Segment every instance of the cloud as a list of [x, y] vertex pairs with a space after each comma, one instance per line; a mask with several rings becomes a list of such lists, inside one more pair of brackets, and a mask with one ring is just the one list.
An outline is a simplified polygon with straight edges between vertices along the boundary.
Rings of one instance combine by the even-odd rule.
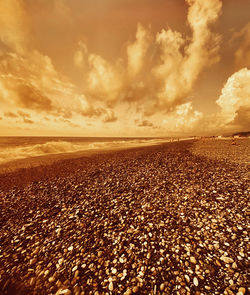
[[0, 39], [2, 43], [6, 45], [6, 47], [11, 49], [11, 50], [20, 54], [23, 54], [28, 49], [30, 35], [28, 23], [27, 24], [28, 17], [25, 11], [24, 2], [21, 0], [0, 0], [0, 9], [1, 13], [0, 24], [1, 29], [0, 32]]
[[23, 122], [27, 124], [33, 124], [36, 123], [32, 120], [25, 118], [23, 118]]
[[117, 121], [118, 118], [116, 117], [113, 111], [107, 111], [107, 113], [104, 118], [103, 121], [105, 123], [109, 123]]
[[100, 56], [95, 54], [90, 54], [88, 59], [90, 70], [88, 74], [87, 87], [87, 94], [91, 96], [92, 98], [104, 101], [108, 105], [113, 105], [119, 96], [119, 93], [122, 87], [122, 82], [120, 74], [118, 70], [106, 60]]
[[31, 115], [22, 111], [18, 111], [18, 113], [21, 117], [26, 118], [30, 118], [31, 116]]
[[5, 112], [4, 115], [5, 117], [10, 118], [18, 118], [18, 115], [12, 112]]
[[240, 107], [236, 112], [236, 115], [233, 122], [232, 123], [233, 126], [235, 126], [235, 128], [241, 131], [249, 131], [250, 127], [250, 103], [249, 105], [244, 107]]
[[[42, 112], [66, 118], [72, 117], [73, 113], [91, 116], [99, 114], [93, 106], [89, 106], [87, 99], [76, 86], [58, 72], [49, 56], [43, 54], [31, 46], [30, 41], [32, 37], [28, 28], [26, 8], [22, 0], [2, 0], [0, 4], [1, 17], [0, 22], [1, 27], [0, 34], [0, 39], [6, 50], [0, 52], [0, 94], [6, 109], [10, 109], [18, 107], [38, 112]], [[65, 1], [57, 0], [53, 3], [57, 14], [60, 14], [63, 18], [67, 18], [70, 14]], [[80, 43], [81, 48], [83, 51], [84, 45]], [[86, 111], [91, 110], [89, 115]]]
[[235, 53], [235, 65], [238, 67], [243, 67], [245, 66], [250, 67], [250, 22], [244, 26], [240, 31], [234, 34], [231, 41], [238, 41], [236, 42], [240, 44], [239, 45]]
[[[186, 0], [189, 6], [188, 15], [188, 23], [192, 32], [191, 38], [168, 28], [156, 34], [155, 39], [150, 30], [139, 24], [136, 32], [135, 41], [128, 44], [126, 48], [126, 59], [121, 58], [112, 63], [108, 61], [101, 56], [90, 52], [84, 42], [79, 42], [73, 58], [74, 64], [83, 71], [84, 84], [81, 90], [74, 85], [57, 71], [52, 61], [49, 57], [34, 49], [28, 49], [28, 41], [31, 35], [28, 29], [25, 6], [22, 0], [3, 0], [0, 4], [5, 16], [1, 21], [3, 28], [0, 34], [0, 38], [10, 49], [11, 53], [2, 54], [0, 58], [0, 92], [6, 103], [10, 106], [16, 105], [23, 108], [61, 116], [68, 119], [75, 114], [91, 117], [101, 117], [105, 121], [115, 120], [113, 113], [107, 113], [106, 108], [114, 109], [119, 103], [128, 103], [146, 115], [150, 115], [160, 112], [172, 112], [175, 107], [183, 103], [185, 98], [190, 94], [197, 79], [202, 70], [218, 60], [219, 37], [211, 32], [210, 27], [218, 18], [221, 8], [221, 2], [217, 0], [206, 1], [198, 0]], [[65, 1], [53, 1], [56, 13], [63, 19], [69, 19], [69, 24], [72, 20], [71, 11]]]
[[237, 123], [238, 125], [242, 122], [249, 122], [250, 118], [249, 119], [250, 97], [250, 71], [246, 68], [244, 68], [239, 71], [234, 73], [231, 77], [229, 77], [221, 92], [220, 98], [215, 102], [220, 106], [221, 110], [219, 114], [221, 120], [224, 124], [233, 125]]
[[[2, 98], [9, 107], [17, 106], [28, 109], [62, 116], [66, 118], [72, 117], [72, 113], [84, 114], [90, 116], [99, 114], [91, 107], [90, 107], [86, 97], [79, 92], [73, 84], [57, 72], [50, 58], [34, 50], [27, 56], [21, 56], [15, 53], [11, 53], [2, 55], [0, 61], [0, 93]], [[91, 111], [88, 115], [87, 113], [90, 108]]]
[[135, 77], [142, 69], [144, 64], [145, 64], [145, 59], [146, 53], [150, 43], [150, 36], [148, 30], [146, 30], [140, 23], [137, 28], [136, 37], [136, 41], [133, 43], [129, 44], [127, 48], [128, 64], [128, 73], [131, 78]]
[[88, 49], [85, 43], [81, 41], [79, 41], [78, 44], [76, 51], [75, 51], [73, 59], [74, 61], [75, 66], [79, 67], [84, 69], [87, 65]]
[[[22, 120], [21, 122], [29, 124], [33, 124], [34, 122], [34, 121], [30, 119], [31, 115], [22, 111], [18, 111], [17, 113], [11, 112], [5, 112], [4, 115], [6, 118], [14, 119], [21, 118]], [[17, 122], [19, 122], [18, 120]]]
[[60, 122], [67, 123], [65, 124], [71, 127], [76, 128], [82, 127], [80, 125], [73, 123], [69, 120], [68, 119], [60, 118], [59, 119], [55, 119], [55, 122]]
[[163, 121], [165, 128], [169, 129], [171, 132], [174, 131], [182, 130], [184, 132], [188, 132], [193, 130], [197, 128], [204, 116], [203, 113], [193, 109], [192, 102], [188, 102], [177, 106], [175, 110], [166, 115], [166, 117]]
[[[178, 105], [183, 104], [186, 97], [191, 93], [200, 74], [204, 69], [219, 61], [219, 57], [218, 53], [220, 41], [220, 37], [212, 32], [210, 27], [214, 24], [219, 17], [222, 5], [219, 0], [204, 1], [200, 0], [186, 0], [189, 5], [188, 16], [188, 24], [192, 32], [192, 36], [184, 36], [180, 33], [169, 29], [163, 29], [153, 37], [149, 29], [144, 28], [141, 24], [137, 25], [136, 40], [127, 46], [127, 67], [124, 59], [112, 64], [100, 56], [93, 54], [88, 55], [89, 68], [88, 77], [88, 85], [86, 95], [92, 99], [101, 101], [109, 107], [113, 107], [119, 102], [127, 102], [143, 112], [148, 116], [158, 112], [170, 112]], [[83, 56], [87, 54], [86, 48], [82, 51], [77, 53], [76, 60], [76, 64], [82, 64]]]
[[187, 3], [190, 5], [188, 13], [188, 23], [192, 31], [192, 37], [190, 42], [189, 38], [185, 38], [178, 32], [170, 30], [172, 29], [165, 30], [163, 29], [156, 37], [156, 43], [160, 46], [161, 52], [161, 59], [162, 63], [153, 69], [156, 77], [160, 78], [162, 85], [160, 90], [157, 94], [158, 100], [156, 106], [168, 108], [170, 106], [182, 103], [183, 98], [187, 97], [191, 93], [200, 73], [206, 68], [219, 60], [218, 52], [220, 37], [210, 31], [210, 26], [218, 19], [222, 5], [219, 0], [206, 1], [200, 0], [187, 0]]
[[154, 124], [151, 122], [147, 120], [141, 120], [143, 121], [137, 120], [135, 120], [136, 125], [139, 127], [154, 127]]
[[[36, 114], [44, 119], [46, 114], [52, 123], [55, 116], [59, 122], [72, 127], [79, 127], [77, 123], [85, 117], [90, 121], [109, 123], [124, 119], [127, 115], [125, 110], [131, 111], [134, 115], [131, 122], [143, 132], [144, 128], [156, 128], [160, 125], [163, 130], [190, 132], [194, 130], [200, 130], [205, 132], [209, 129], [215, 131], [222, 130], [245, 129], [249, 126], [250, 84], [249, 69], [243, 68], [229, 77], [222, 90], [220, 96], [216, 102], [220, 109], [218, 113], [207, 116], [196, 110], [188, 99], [194, 88], [202, 72], [209, 67], [219, 61], [220, 36], [213, 32], [213, 27], [220, 15], [222, 6], [222, 0], [185, 0], [188, 5], [187, 23], [189, 34], [182, 33], [167, 27], [154, 34], [149, 27], [138, 24], [134, 40], [123, 44], [123, 55], [116, 60], [109, 60], [91, 51], [83, 41], [75, 42], [72, 48], [71, 62], [74, 70], [82, 75], [82, 84], [77, 86], [68, 78], [61, 74], [51, 58], [32, 47], [32, 35], [29, 29], [29, 18], [26, 9], [27, 2], [20, 0], [1, 0], [0, 5], [1, 16], [0, 23], [0, 86], [1, 106], [6, 118], [12, 112], [12, 118], [20, 117], [23, 123], [31, 124], [36, 122]], [[250, 65], [250, 22], [232, 37], [239, 45], [235, 52], [235, 63], [237, 67]], [[64, 0], [47, 1], [45, 9], [53, 8], [60, 24], [66, 23], [73, 28], [72, 7]], [[39, 1], [39, 7], [43, 7], [44, 1]], [[84, 40], [83, 36], [79, 35], [79, 40]]]

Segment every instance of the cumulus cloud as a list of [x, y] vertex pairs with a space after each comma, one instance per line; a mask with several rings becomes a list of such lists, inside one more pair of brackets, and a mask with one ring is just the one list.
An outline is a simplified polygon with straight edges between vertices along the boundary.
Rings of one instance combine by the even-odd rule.
[[129, 44], [127, 48], [128, 64], [128, 73], [131, 78], [133, 78], [142, 70], [143, 66], [145, 63], [145, 59], [146, 53], [148, 49], [150, 40], [150, 36], [149, 31], [144, 28], [140, 23], [137, 28], [136, 37], [136, 41], [133, 43]]
[[[31, 124], [35, 121], [33, 116], [29, 116], [29, 111], [39, 114], [44, 118], [46, 114], [52, 123], [54, 115], [60, 121], [72, 127], [80, 127], [71, 120], [75, 116], [81, 116], [98, 119], [105, 124], [117, 121], [124, 113], [117, 111], [122, 104], [123, 110], [132, 110], [136, 114], [132, 119], [132, 123], [138, 127], [155, 128], [159, 125], [163, 125], [163, 129], [189, 131], [210, 126], [211, 130], [217, 130], [221, 128], [247, 128], [249, 121], [250, 78], [248, 69], [244, 68], [232, 75], [227, 81], [223, 88], [220, 96], [216, 102], [221, 109], [218, 113], [210, 117], [204, 115], [193, 108], [192, 102], [188, 100], [201, 73], [208, 67], [219, 61], [220, 36], [214, 33], [212, 27], [216, 22], [221, 12], [222, 0], [185, 0], [188, 5], [187, 24], [191, 34], [184, 34], [169, 28], [163, 29], [154, 35], [149, 28], [138, 24], [133, 41], [124, 43], [125, 52], [123, 56], [112, 62], [91, 51], [83, 41], [76, 43], [75, 51], [71, 58], [72, 63], [76, 66], [75, 70], [82, 73], [82, 85], [77, 86], [59, 72], [50, 57], [33, 48], [31, 43], [32, 37], [29, 29], [28, 20], [25, 10], [25, 0], [0, 0], [1, 17], [0, 22], [0, 91], [1, 103], [6, 111], [4, 117], [8, 117], [8, 112], [14, 109], [11, 113], [22, 119], [24, 123]], [[234, 35], [234, 39], [239, 41], [239, 46], [235, 53], [235, 59], [237, 66], [249, 63], [250, 24], [247, 24], [242, 30]], [[56, 0], [52, 2], [56, 13], [71, 26], [73, 22], [70, 10], [67, 5], [67, 1]], [[38, 1], [42, 6], [44, 1]]]
[[221, 94], [219, 98], [216, 102], [221, 108], [220, 115], [219, 113], [222, 124], [227, 124], [232, 126], [236, 124], [241, 126], [243, 121], [243, 125], [247, 124], [250, 120], [249, 112], [250, 106], [250, 69], [244, 68], [239, 71], [235, 73], [230, 77], [228, 79], [222, 90]]
[[[84, 96], [78, 88], [65, 77], [60, 74], [56, 69], [52, 61], [49, 57], [34, 49], [29, 42], [31, 38], [26, 19], [28, 19], [25, 10], [25, 6], [22, 0], [3, 0], [0, 4], [1, 18], [0, 22], [1, 28], [0, 35], [0, 39], [2, 43], [7, 49], [3, 51], [0, 50], [0, 95], [6, 109], [11, 108], [20, 107], [38, 112], [42, 112], [64, 117], [69, 119], [75, 113], [90, 116], [99, 115], [101, 111], [96, 111], [94, 106], [90, 106], [85, 95]], [[66, 4], [64, 1], [54, 1], [55, 9], [62, 14], [68, 15]], [[83, 44], [80, 44], [83, 49]]]
[[[126, 59], [119, 59], [113, 64], [99, 55], [89, 52], [85, 43], [80, 41], [73, 58], [75, 65], [83, 70], [84, 84], [81, 91], [66, 78], [59, 74], [50, 58], [33, 49], [27, 50], [27, 40], [31, 40], [27, 24], [24, 3], [20, 0], [3, 0], [0, 5], [4, 16], [0, 21], [3, 28], [0, 34], [1, 41], [11, 49], [12, 53], [2, 54], [0, 61], [0, 89], [2, 97], [11, 105], [15, 104], [21, 107], [34, 110], [57, 114], [69, 119], [74, 112], [86, 116], [101, 116], [105, 122], [116, 119], [113, 109], [109, 114], [106, 108], [114, 108], [120, 102], [127, 102], [134, 105], [137, 109], [149, 115], [159, 112], [167, 112], [172, 111], [174, 107], [182, 103], [192, 90], [198, 76], [203, 69], [218, 60], [217, 54], [219, 41], [218, 36], [211, 32], [210, 27], [218, 18], [221, 8], [221, 2], [217, 0], [206, 1], [198, 0], [186, 0], [189, 6], [188, 15], [188, 23], [192, 32], [192, 36], [183, 36], [178, 32], [174, 31], [169, 28], [158, 33], [155, 39], [149, 30], [138, 24], [135, 41], [128, 44], [126, 51]], [[71, 13], [65, 1], [54, 1], [55, 9], [60, 15], [70, 17]]]
[[95, 54], [90, 54], [88, 59], [90, 70], [88, 74], [88, 82], [87, 91], [90, 96], [96, 99], [104, 101], [109, 105], [113, 105], [119, 96], [119, 93], [122, 87], [122, 82], [119, 71], [112, 65], [106, 60], [100, 56]]
[[110, 111], [111, 110], [107, 111], [107, 112], [103, 120], [104, 123], [109, 123], [117, 121], [118, 118], [117, 118], [115, 114], [112, 110]]
[[[116, 102], [125, 101], [135, 104], [138, 109], [142, 109], [145, 115], [151, 115], [158, 112], [168, 112], [176, 106], [183, 103], [185, 98], [191, 93], [200, 73], [206, 68], [219, 60], [218, 52], [220, 40], [220, 37], [212, 32], [210, 27], [218, 18], [220, 14], [222, 3], [218, 0], [205, 1], [197, 0], [186, 0], [189, 5], [188, 16], [188, 23], [192, 32], [192, 36], [184, 36], [180, 33], [172, 30], [169, 28], [158, 33], [154, 39], [150, 31], [139, 24], [136, 33], [136, 40], [127, 46], [127, 69], [124, 61], [117, 66], [109, 63], [101, 57], [91, 53], [88, 58], [90, 66], [89, 78], [88, 80], [90, 96], [101, 100], [110, 106], [115, 105]], [[77, 58], [78, 62], [82, 60], [82, 57], [79, 52]]]
[[166, 117], [163, 121], [163, 125], [172, 131], [176, 131], [181, 130], [184, 132], [188, 132], [197, 129], [198, 124], [200, 123], [203, 118], [203, 113], [193, 109], [193, 107], [192, 102], [188, 102], [177, 106], [175, 110], [166, 115]]
[[75, 51], [73, 59], [75, 66], [85, 69], [85, 68], [87, 64], [88, 49], [85, 43], [79, 40], [77, 48]]
[[190, 5], [188, 13], [188, 23], [192, 31], [192, 37], [190, 41], [179, 33], [170, 29], [166, 30], [163, 29], [156, 37], [156, 41], [159, 45], [161, 49], [161, 57], [162, 63], [157, 67], [154, 70], [155, 75], [163, 81], [161, 90], [157, 94], [158, 100], [157, 104], [161, 107], [166, 107], [181, 103], [183, 98], [190, 94], [198, 77], [202, 70], [219, 60], [218, 52], [220, 37], [217, 35], [211, 32], [210, 27], [218, 18], [220, 13], [222, 4], [219, 0], [206, 1], [198, 0], [187, 0], [187, 3]]
[[56, 70], [50, 58], [34, 50], [29, 53], [29, 55], [21, 56], [16, 53], [10, 53], [2, 55], [0, 61], [0, 94], [5, 103], [11, 107], [17, 106], [36, 111], [58, 115], [68, 118], [72, 117], [72, 113], [75, 113], [90, 116], [100, 115], [100, 111], [95, 110], [95, 108], [89, 104], [86, 97], [77, 90], [76, 86], [60, 75]]

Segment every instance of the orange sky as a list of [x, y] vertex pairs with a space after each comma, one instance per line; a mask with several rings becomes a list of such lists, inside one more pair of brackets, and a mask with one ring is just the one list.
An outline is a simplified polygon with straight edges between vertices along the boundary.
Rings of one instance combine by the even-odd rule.
[[0, 135], [121, 136], [181, 136], [185, 135], [218, 134], [249, 130], [250, 122], [250, 0], [136, 0], [13, 0], [0, 0]]

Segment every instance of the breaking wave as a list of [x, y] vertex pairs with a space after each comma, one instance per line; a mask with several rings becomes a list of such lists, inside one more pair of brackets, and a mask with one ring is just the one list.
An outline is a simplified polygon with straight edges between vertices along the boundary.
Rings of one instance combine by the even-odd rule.
[[122, 140], [103, 142], [91, 142], [93, 143], [86, 142], [74, 143], [67, 141], [50, 141], [43, 143], [36, 144], [23, 146], [5, 147], [0, 149], [0, 164], [15, 160], [39, 156], [43, 156], [52, 154], [69, 153], [82, 151], [108, 149], [123, 147], [129, 147], [145, 145], [149, 145], [163, 141], [161, 140], [144, 140], [138, 139], [136, 140]]

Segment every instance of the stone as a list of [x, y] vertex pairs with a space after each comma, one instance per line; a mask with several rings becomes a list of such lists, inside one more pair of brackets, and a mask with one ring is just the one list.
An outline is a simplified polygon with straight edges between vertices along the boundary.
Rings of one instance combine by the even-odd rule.
[[59, 289], [56, 293], [56, 295], [70, 295], [73, 293], [68, 289]]
[[129, 288], [125, 291], [124, 295], [131, 295], [132, 293], [131, 289]]
[[55, 278], [53, 277], [51, 277], [47, 280], [51, 283], [55, 281]]
[[238, 290], [238, 291], [237, 295], [244, 295], [246, 293], [246, 289], [244, 287], [240, 287]]
[[139, 287], [138, 286], [134, 286], [132, 290], [134, 292], [132, 293], [137, 293], [139, 291]]
[[198, 279], [195, 277], [194, 276], [193, 282], [196, 287], [199, 285]]
[[110, 282], [108, 287], [110, 291], [113, 291], [114, 289], [113, 282], [112, 281]]
[[190, 259], [191, 263], [196, 264], [197, 262], [195, 257], [191, 256]]
[[72, 251], [73, 250], [73, 246], [69, 246], [71, 247], [68, 247], [68, 251]]
[[33, 276], [30, 280], [30, 284], [32, 287], [35, 283], [35, 278]]
[[220, 259], [224, 262], [230, 264], [228, 263], [232, 263], [235, 261], [233, 259], [227, 256], [221, 256]]
[[117, 273], [117, 269], [116, 268], [112, 268], [112, 272], [111, 270], [112, 274], [116, 274]]
[[187, 283], [191, 282], [190, 281], [190, 279], [188, 275], [186, 273], [184, 276]]

